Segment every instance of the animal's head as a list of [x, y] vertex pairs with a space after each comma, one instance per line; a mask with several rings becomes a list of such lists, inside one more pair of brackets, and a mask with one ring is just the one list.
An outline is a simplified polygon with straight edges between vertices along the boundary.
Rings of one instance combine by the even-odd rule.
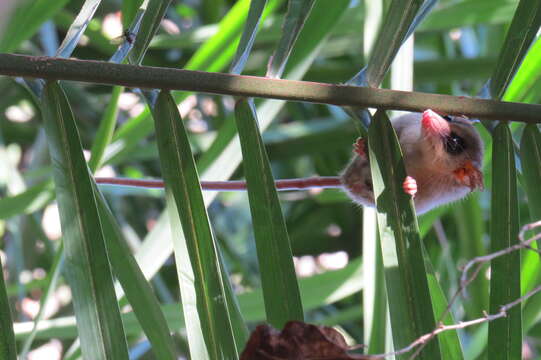
[[441, 166], [442, 171], [448, 171], [450, 176], [454, 177], [458, 183], [471, 189], [479, 188], [483, 187], [482, 165], [483, 153], [483, 143], [477, 131], [470, 120], [461, 117], [451, 116], [442, 116], [431, 110], [427, 110], [422, 114], [421, 129], [422, 141], [426, 141], [425, 146], [429, 148], [433, 155], [432, 161], [435, 166]]

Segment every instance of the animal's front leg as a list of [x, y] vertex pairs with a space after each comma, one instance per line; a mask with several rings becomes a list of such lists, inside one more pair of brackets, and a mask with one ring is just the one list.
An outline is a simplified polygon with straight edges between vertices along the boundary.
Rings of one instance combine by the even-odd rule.
[[403, 189], [405, 193], [411, 195], [413, 198], [417, 192], [418, 188], [417, 189], [417, 184], [416, 180], [412, 177], [411, 176], [407, 176], [404, 181], [403, 184]]

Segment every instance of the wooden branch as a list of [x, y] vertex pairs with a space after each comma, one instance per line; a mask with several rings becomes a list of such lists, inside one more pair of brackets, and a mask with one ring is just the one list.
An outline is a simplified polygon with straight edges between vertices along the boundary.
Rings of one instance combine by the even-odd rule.
[[271, 79], [261, 77], [236, 75], [144, 66], [116, 64], [100, 61], [66, 59], [7, 54], [0, 54], [0, 75], [37, 78], [52, 80], [67, 80], [142, 88], [151, 88], [189, 91], [228, 95], [279, 99], [338, 105], [377, 108], [420, 112], [430, 108], [442, 114], [461, 115], [480, 119], [514, 121], [533, 123], [541, 122], [541, 105], [514, 103], [424, 93], [328, 84], [302, 81]]

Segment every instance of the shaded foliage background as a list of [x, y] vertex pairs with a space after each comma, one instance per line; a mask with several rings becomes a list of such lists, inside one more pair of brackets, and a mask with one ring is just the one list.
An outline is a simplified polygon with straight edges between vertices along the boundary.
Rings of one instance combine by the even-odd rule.
[[[39, 102], [18, 80], [0, 76], [0, 212], [1, 256], [19, 351], [28, 338], [43, 295], [48, 293], [50, 305], [40, 315], [45, 317], [30, 348], [74, 359], [78, 354], [71, 296], [61, 269], [59, 229], [51, 181], [51, 168]], [[351, 343], [367, 343], [371, 353], [386, 350], [385, 335], [390, 329], [384, 320], [367, 327], [366, 303], [386, 303], [385, 295], [375, 290], [370, 301], [365, 293], [374, 268], [359, 269], [363, 246], [376, 240], [367, 230], [374, 224], [338, 190], [279, 193], [279, 199], [291, 245], [306, 321], [338, 326]], [[440, 0], [415, 32], [414, 58], [397, 60], [395, 74], [407, 73], [413, 66], [413, 90], [444, 94], [472, 96], [479, 93], [496, 68], [506, 34], [517, 30], [510, 26], [518, 0]], [[91, 169], [104, 176], [165, 177], [160, 166], [157, 141], [143, 94], [132, 89], [66, 82], [61, 82], [76, 120], [83, 149], [91, 150]], [[225, 72], [233, 60], [250, 2], [219, 0], [173, 1], [166, 7], [166, 2], [152, 2], [156, 22], [141, 21], [138, 37], [129, 61], [146, 65]], [[275, 179], [339, 174], [351, 155], [351, 145], [358, 134], [355, 124], [340, 108], [314, 104], [260, 100], [255, 102], [263, 141]], [[342, 84], [355, 75], [367, 62], [366, 54], [378, 24], [370, 22], [382, 18], [390, 1], [336, 1], [331, 4], [316, 3], [290, 55], [282, 77]], [[167, 218], [160, 215], [165, 207], [164, 191], [146, 189], [100, 186], [144, 275], [153, 276], [151, 284], [161, 304], [173, 336], [175, 351], [188, 357], [188, 341], [184, 330], [176, 268], [171, 256], [172, 242]], [[420, 217], [420, 234], [443, 294], [450, 298], [458, 286], [458, 268], [468, 259], [494, 249], [489, 240], [492, 175], [491, 136], [478, 124], [486, 144], [485, 183], [487, 190]], [[249, 328], [265, 318], [262, 292], [268, 305], [270, 295], [261, 289], [252, 218], [247, 193], [203, 193], [214, 235], [223, 255], [222, 262], [229, 273], [234, 291], [239, 295], [240, 310]], [[197, 168], [203, 179], [248, 178], [247, 160], [239, 167], [240, 150], [225, 148], [236, 131], [234, 124], [235, 98], [178, 92], [173, 94], [182, 115]], [[81, 8], [79, 1], [39, 1], [18, 4], [0, 28], [0, 51], [53, 56]], [[133, 23], [142, 1], [103, 1], [91, 19], [71, 55], [83, 59], [109, 59], [117, 47], [110, 41]], [[530, 196], [539, 191], [539, 133], [535, 125], [511, 124], [511, 135], [520, 148], [517, 226], [540, 218], [540, 197]], [[268, 60], [282, 37], [281, 25], [288, 8], [286, 1], [269, 0], [243, 74], [266, 75]], [[541, 42], [533, 39], [534, 43], [502, 99], [532, 103], [541, 100]], [[456, 320], [478, 317], [489, 308], [487, 272], [483, 272], [470, 289], [470, 297], [454, 304], [452, 313]], [[523, 306], [524, 358], [535, 358], [540, 350], [539, 298], [533, 298]], [[122, 316], [131, 358], [154, 358], [155, 354], [131, 311]], [[459, 331], [464, 354], [449, 358], [475, 359], [488, 352], [487, 326]], [[539, 265], [538, 254], [522, 253], [521, 288], [522, 294], [538, 283]], [[122, 312], [131, 309], [124, 298], [119, 301]], [[391, 87], [388, 76], [382, 87]], [[512, 69], [504, 60], [504, 72]], [[502, 176], [502, 167], [493, 173]]]

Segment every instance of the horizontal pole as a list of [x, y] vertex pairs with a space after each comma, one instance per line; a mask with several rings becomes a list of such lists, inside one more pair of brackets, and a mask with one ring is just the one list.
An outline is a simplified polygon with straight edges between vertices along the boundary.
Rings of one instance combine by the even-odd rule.
[[443, 114], [456, 115], [464, 115], [470, 118], [536, 123], [541, 122], [541, 105], [497, 101], [415, 92], [396, 91], [392, 90], [300, 81], [273, 79], [259, 77], [155, 67], [118, 64], [100, 61], [67, 59], [7, 54], [0, 54], [0, 75], [36, 78], [51, 80], [66, 80], [141, 88], [179, 90], [217, 94], [278, 99], [347, 106], [365, 107], [420, 112], [429, 108]]
[[[330, 177], [317, 177], [275, 180], [275, 186], [278, 191], [299, 190], [305, 190], [315, 188], [343, 188], [340, 177]], [[165, 183], [161, 180], [103, 177], [94, 177], [97, 184], [128, 186], [147, 188], [163, 188]], [[203, 190], [216, 191], [246, 191], [247, 186], [245, 181], [201, 181], [201, 187]]]

